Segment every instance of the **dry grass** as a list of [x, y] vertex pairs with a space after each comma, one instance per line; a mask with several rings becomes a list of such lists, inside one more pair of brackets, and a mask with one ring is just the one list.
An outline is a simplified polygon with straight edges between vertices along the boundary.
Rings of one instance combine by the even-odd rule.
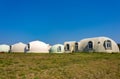
[[94, 53], [75, 53], [73, 54], [0, 54], [0, 79], [120, 79], [120, 54], [112, 54]]

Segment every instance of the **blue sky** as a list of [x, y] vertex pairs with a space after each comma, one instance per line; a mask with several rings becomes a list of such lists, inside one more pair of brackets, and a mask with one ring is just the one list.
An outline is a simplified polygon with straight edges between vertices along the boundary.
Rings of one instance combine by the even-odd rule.
[[113, 39], [117, 42], [120, 43], [120, 0], [0, 0], [0, 44], [13, 44], [21, 41], [22, 42], [27, 43], [34, 40], [40, 40], [50, 44], [63, 43], [65, 42], [63, 41], [78, 41], [84, 38], [101, 36], [105, 36], [109, 37]]

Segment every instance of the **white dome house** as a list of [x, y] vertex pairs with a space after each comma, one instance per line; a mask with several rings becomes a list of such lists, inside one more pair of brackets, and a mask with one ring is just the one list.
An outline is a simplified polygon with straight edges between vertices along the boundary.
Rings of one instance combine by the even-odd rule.
[[26, 44], [25, 44], [21, 42], [17, 43], [13, 45], [10, 46], [10, 48], [11, 52], [15, 52], [24, 53], [25, 51]]
[[119, 49], [117, 43], [111, 39], [107, 37], [97, 37], [93, 38], [90, 38], [84, 39], [79, 42], [79, 51], [82, 52], [105, 52], [110, 53], [115, 52], [119, 52]]
[[0, 45], [0, 52], [9, 52], [10, 50], [10, 46], [5, 44], [1, 44], [3, 45]]
[[39, 40], [35, 41], [29, 42], [27, 46], [26, 47], [26, 53], [49, 53], [50, 45], [45, 43], [41, 41], [37, 41]]
[[53, 45], [50, 49], [49, 52], [52, 53], [64, 53], [64, 45], [60, 44], [55, 44], [57, 45]]

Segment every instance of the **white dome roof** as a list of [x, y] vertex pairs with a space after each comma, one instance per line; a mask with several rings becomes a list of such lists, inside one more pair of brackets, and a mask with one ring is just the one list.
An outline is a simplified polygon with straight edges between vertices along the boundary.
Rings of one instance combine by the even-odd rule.
[[18, 43], [12, 45], [12, 46], [16, 46], [19, 45], [17, 46], [22, 45], [27, 45], [21, 42], [18, 42]]
[[44, 46], [48, 46], [50, 45], [45, 43], [41, 41], [36, 40], [38, 41], [33, 41], [28, 43], [31, 44]]
[[113, 40], [108, 37], [102, 36], [100, 37], [95, 37], [89, 38], [85, 38], [79, 41], [89, 40], [94, 39], [102, 39], [103, 40], [108, 39]]

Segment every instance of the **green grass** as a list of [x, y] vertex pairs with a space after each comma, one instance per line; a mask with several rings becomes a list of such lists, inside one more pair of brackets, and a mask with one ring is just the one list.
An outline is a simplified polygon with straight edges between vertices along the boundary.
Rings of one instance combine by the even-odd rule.
[[10, 54], [0, 54], [0, 79], [120, 79], [120, 54], [114, 54], [96, 53], [82, 53], [64, 54], [19, 54], [14, 53]]

